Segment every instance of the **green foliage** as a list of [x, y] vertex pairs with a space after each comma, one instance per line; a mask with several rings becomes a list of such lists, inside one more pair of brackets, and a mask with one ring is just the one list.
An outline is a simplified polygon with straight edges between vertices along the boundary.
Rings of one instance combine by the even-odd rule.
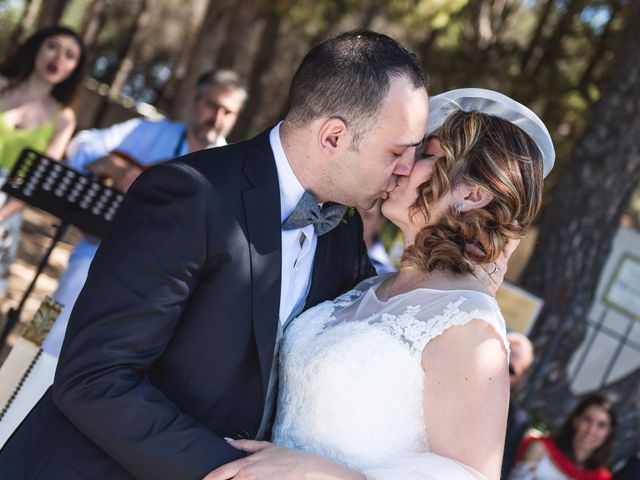
[[82, 23], [87, 7], [87, 0], [71, 0], [67, 5], [60, 23], [78, 32], [81, 30]]
[[537, 430], [544, 434], [553, 432], [557, 425], [556, 421], [543, 414], [538, 410], [534, 409], [529, 411], [530, 419], [530, 428]]
[[412, 31], [419, 32], [428, 29], [436, 29], [443, 28], [453, 22], [453, 16], [461, 10], [468, 2], [468, 0], [394, 0], [387, 2], [388, 16], [389, 21], [398, 22], [404, 27]]
[[633, 195], [627, 212], [631, 219], [634, 224], [638, 227], [640, 227], [640, 188], [638, 188]]
[[12, 45], [9, 45], [9, 41], [12, 31], [19, 21], [24, 8], [23, 2], [8, 1], [0, 2], [0, 56], [3, 56], [11, 49]]
[[362, 7], [362, 3], [355, 0], [332, 1], [302, 0], [303, 1], [285, 2], [276, 2], [276, 8], [282, 15], [286, 17], [289, 24], [293, 27], [311, 34], [329, 28], [335, 19], [340, 19], [352, 14]]
[[378, 236], [387, 251], [394, 262], [399, 265], [399, 261], [402, 249], [400, 248], [404, 243], [402, 233], [391, 223], [387, 221], [382, 228]]

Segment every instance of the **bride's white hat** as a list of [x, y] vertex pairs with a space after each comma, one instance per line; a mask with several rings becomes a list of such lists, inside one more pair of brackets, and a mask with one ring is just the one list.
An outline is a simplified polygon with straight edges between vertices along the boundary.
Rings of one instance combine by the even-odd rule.
[[547, 129], [539, 117], [527, 107], [504, 95], [495, 91], [479, 88], [463, 88], [450, 91], [431, 97], [429, 101], [429, 111], [428, 134], [441, 127], [448, 116], [457, 109], [467, 112], [475, 111], [499, 117], [517, 126], [530, 136], [541, 152], [543, 160], [543, 172], [544, 178], [548, 175], [555, 163], [555, 152], [551, 137]]

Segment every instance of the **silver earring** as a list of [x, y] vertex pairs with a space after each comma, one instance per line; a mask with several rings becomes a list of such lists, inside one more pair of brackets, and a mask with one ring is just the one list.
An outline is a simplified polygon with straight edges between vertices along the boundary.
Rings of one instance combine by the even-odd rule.
[[463, 206], [462, 202], [458, 202], [454, 205], [454, 209], [455, 213], [462, 213], [463, 211], [464, 206]]

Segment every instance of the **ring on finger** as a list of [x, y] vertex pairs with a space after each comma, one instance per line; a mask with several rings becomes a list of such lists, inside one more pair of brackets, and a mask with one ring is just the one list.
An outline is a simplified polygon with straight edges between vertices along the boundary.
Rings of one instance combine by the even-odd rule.
[[494, 269], [490, 272], [488, 272], [488, 275], [492, 276], [499, 272], [499, 269], [496, 263], [494, 263]]

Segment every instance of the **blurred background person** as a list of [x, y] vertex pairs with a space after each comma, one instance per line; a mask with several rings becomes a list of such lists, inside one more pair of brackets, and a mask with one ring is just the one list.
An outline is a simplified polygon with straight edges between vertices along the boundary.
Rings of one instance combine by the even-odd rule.
[[[4, 184], [10, 171], [24, 148], [31, 148], [55, 159], [61, 159], [76, 126], [76, 115], [69, 106], [77, 90], [82, 76], [85, 54], [82, 40], [75, 32], [65, 27], [56, 26], [40, 30], [16, 47], [0, 65], [0, 184]], [[19, 210], [25, 205], [17, 199], [7, 199], [6, 194], [0, 192], [0, 235], [2, 242], [0, 253], [0, 295], [5, 293], [11, 263], [15, 257], [22, 218]]]
[[[138, 175], [148, 166], [205, 148], [226, 145], [226, 136], [232, 129], [247, 98], [247, 90], [237, 74], [227, 69], [203, 73], [196, 84], [190, 114], [186, 123], [167, 120], [149, 120], [141, 118], [132, 119], [105, 129], [95, 129], [79, 132], [70, 143], [67, 153], [71, 165], [108, 179], [116, 189], [125, 192]], [[67, 269], [63, 272], [53, 298], [64, 306], [62, 311], [43, 344], [43, 350], [58, 358], [70, 314], [86, 279], [90, 265], [99, 245], [99, 239], [85, 236], [77, 244], [70, 256]]]
[[586, 480], [609, 480], [613, 477], [607, 466], [610, 462], [612, 445], [617, 425], [616, 417], [611, 400], [601, 394], [594, 394], [583, 399], [560, 427], [555, 434], [538, 438], [526, 437], [521, 445], [517, 462], [510, 475], [509, 480], [563, 480], [567, 479]]
[[530, 419], [526, 410], [519, 405], [514, 395], [515, 388], [522, 384], [527, 375], [528, 370], [534, 360], [534, 350], [532, 342], [524, 334], [514, 331], [508, 331], [507, 338], [510, 347], [509, 366], [509, 371], [511, 395], [509, 406], [504, 454], [501, 475], [502, 479], [507, 479], [515, 461], [519, 446], [530, 424]]
[[380, 233], [385, 224], [386, 220], [381, 213], [381, 203], [379, 200], [371, 209], [367, 210], [359, 208], [357, 209], [363, 221], [363, 238], [365, 242], [370, 260], [376, 271], [379, 274], [396, 271], [396, 268], [379, 236]]

